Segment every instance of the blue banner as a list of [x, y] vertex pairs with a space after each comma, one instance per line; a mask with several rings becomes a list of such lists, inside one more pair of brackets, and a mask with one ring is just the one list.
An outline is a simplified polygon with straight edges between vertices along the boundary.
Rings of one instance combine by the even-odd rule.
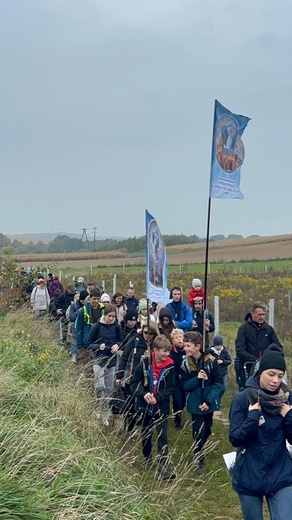
[[215, 99], [215, 106], [211, 164], [210, 189], [210, 197], [225, 199], [235, 199], [233, 198], [243, 199], [244, 196], [240, 190], [240, 180], [241, 166], [244, 162], [245, 150], [241, 137], [250, 119], [244, 116], [234, 114], [224, 107]]
[[165, 303], [169, 303], [169, 292], [167, 288], [167, 262], [166, 251], [163, 239], [156, 221], [152, 215], [146, 210], [146, 290], [148, 299], [157, 303], [161, 302]]

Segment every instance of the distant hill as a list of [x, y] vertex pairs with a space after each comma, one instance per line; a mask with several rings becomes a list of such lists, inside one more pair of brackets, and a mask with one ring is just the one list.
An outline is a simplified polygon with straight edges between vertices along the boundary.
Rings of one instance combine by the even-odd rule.
[[[41, 241], [44, 243], [48, 243], [54, 240], [57, 236], [62, 235], [68, 236], [70, 238], [77, 238], [81, 240], [82, 234], [63, 232], [55, 232], [53, 233], [34, 233], [14, 235], [7, 235], [10, 240], [12, 241], [16, 239], [24, 244], [26, 244], [30, 242], [35, 243]], [[96, 241], [111, 239], [116, 240], [123, 240], [123, 237], [107, 237], [97, 236]], [[89, 239], [92, 240], [92, 236], [89, 236]]]

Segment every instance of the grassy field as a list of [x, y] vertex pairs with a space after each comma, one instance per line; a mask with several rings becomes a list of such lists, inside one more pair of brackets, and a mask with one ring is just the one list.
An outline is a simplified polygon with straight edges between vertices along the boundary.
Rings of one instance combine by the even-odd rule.
[[[34, 320], [30, 311], [12, 311], [0, 321], [0, 484], [0, 514], [4, 519], [41, 520], [131, 520], [135, 518], [145, 520], [237, 520], [242, 519], [238, 500], [223, 466], [222, 454], [234, 450], [228, 441], [228, 412], [232, 397], [237, 390], [232, 366], [229, 373], [229, 388], [223, 399], [222, 413], [215, 418], [212, 437], [209, 442], [206, 459], [207, 473], [202, 477], [197, 477], [195, 471], [196, 465], [192, 455], [192, 440], [189, 416], [184, 411], [184, 429], [180, 433], [176, 431], [170, 418], [169, 443], [171, 460], [177, 475], [176, 480], [169, 483], [158, 481], [155, 476], [155, 470], [144, 471], [138, 430], [133, 440], [122, 434], [122, 420], [120, 416], [112, 416], [110, 428], [106, 429], [93, 415], [94, 401], [91, 386], [77, 366], [70, 363], [68, 353], [55, 340], [52, 326], [46, 321], [42, 324]], [[233, 339], [239, 323], [230, 323], [222, 327], [222, 333], [229, 344]]]

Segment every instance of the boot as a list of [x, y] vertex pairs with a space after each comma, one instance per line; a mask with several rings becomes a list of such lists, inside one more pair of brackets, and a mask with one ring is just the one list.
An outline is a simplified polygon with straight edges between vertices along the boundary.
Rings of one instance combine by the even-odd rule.
[[176, 475], [166, 463], [162, 463], [160, 462], [157, 469], [158, 479], [161, 480], [165, 481], [166, 480], [172, 480], [176, 478]]

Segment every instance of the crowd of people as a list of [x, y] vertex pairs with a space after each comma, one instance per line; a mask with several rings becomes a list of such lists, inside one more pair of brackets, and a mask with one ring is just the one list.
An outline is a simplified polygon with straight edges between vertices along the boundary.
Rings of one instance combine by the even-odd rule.
[[[185, 407], [191, 418], [196, 473], [201, 476], [205, 471], [205, 444], [211, 433], [214, 412], [218, 411], [227, 388], [227, 372], [232, 360], [221, 335], [209, 336], [215, 329], [214, 319], [206, 306], [207, 299], [200, 279], [194, 278], [188, 296], [188, 303], [183, 302], [181, 287], [175, 286], [171, 289], [168, 302], [156, 304], [147, 300], [146, 293], [138, 300], [131, 286], [124, 293], [116, 292], [112, 298], [99, 286], [80, 277], [75, 283], [71, 282], [64, 288], [56, 276], [50, 275], [46, 281], [40, 274], [33, 282], [29, 297], [34, 314], [41, 320], [48, 311], [61, 342], [68, 344], [72, 359], [92, 376], [95, 391], [96, 415], [106, 427], [110, 425], [112, 396], [114, 391], [123, 396], [120, 410], [123, 414], [124, 434], [134, 436], [140, 428], [145, 469], [153, 468], [152, 439], [155, 429], [157, 434], [157, 476], [163, 480], [175, 479], [176, 475], [170, 462], [168, 444], [168, 417], [173, 416], [176, 431], [183, 428], [183, 411]], [[235, 342], [235, 369], [239, 392], [234, 398], [231, 406], [229, 436], [230, 442], [238, 449], [233, 474], [233, 487], [239, 496], [244, 520], [262, 520], [263, 497], [267, 499], [271, 520], [288, 520], [292, 505], [292, 461], [285, 442], [292, 443], [292, 392], [285, 382], [286, 363], [282, 346], [274, 330], [265, 320], [267, 305], [257, 300], [239, 328]]]

